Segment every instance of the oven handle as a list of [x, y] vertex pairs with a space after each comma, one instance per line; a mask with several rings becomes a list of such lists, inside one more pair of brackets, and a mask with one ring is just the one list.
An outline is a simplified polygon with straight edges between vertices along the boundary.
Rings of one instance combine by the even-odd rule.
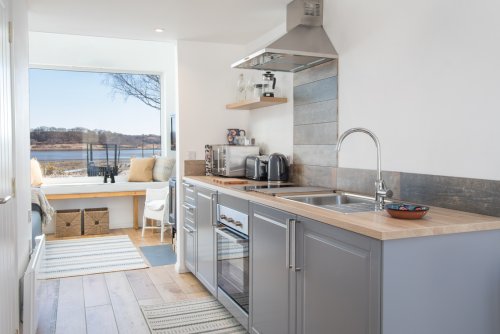
[[226, 232], [225, 231], [226, 228], [218, 228], [214, 230], [216, 231], [216, 233], [227, 239], [233, 243], [238, 244], [248, 243], [248, 239], [244, 238], [239, 239]]
[[217, 193], [211, 193], [210, 196], [210, 213], [211, 225], [215, 227], [216, 226], [217, 226], [216, 220], [214, 218], [213, 206], [214, 202], [214, 197], [217, 196]]

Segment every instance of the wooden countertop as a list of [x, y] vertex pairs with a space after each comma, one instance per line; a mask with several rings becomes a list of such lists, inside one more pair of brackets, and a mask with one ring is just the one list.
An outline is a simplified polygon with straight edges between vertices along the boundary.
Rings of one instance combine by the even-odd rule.
[[[494, 217], [452, 210], [436, 207], [432, 207], [426, 216], [419, 220], [403, 220], [391, 218], [385, 211], [356, 213], [345, 214], [281, 198], [258, 193], [251, 191], [247, 192], [240, 189], [236, 186], [215, 184], [212, 176], [190, 176], [183, 179], [193, 184], [211, 188], [224, 193], [289, 212], [380, 240], [388, 240], [437, 235], [500, 229], [500, 217]], [[258, 184], [262, 182], [249, 181], [249, 184]]]

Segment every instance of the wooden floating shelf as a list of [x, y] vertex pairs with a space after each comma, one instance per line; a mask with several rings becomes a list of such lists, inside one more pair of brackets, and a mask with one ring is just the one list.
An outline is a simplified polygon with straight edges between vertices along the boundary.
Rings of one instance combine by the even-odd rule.
[[260, 108], [267, 107], [279, 104], [287, 103], [287, 98], [271, 97], [261, 97], [256, 99], [248, 100], [238, 102], [229, 104], [226, 105], [226, 109], [249, 110], [257, 109]]

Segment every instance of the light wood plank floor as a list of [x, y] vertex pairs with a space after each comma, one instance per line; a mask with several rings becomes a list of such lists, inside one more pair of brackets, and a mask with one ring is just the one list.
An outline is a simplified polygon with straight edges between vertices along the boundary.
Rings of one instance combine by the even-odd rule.
[[[206, 297], [209, 293], [191, 273], [179, 274], [175, 272], [174, 265], [169, 265], [137, 270], [82, 276], [40, 281], [40, 313], [37, 333], [44, 334], [109, 334], [118, 333], [122, 334], [131, 333], [135, 334], [150, 333], [140, 309], [140, 305], [154, 304], [173, 301]], [[146, 231], [146, 237], [142, 239], [139, 231], [131, 229], [111, 230], [111, 235], [128, 234], [137, 247], [141, 246], [159, 244], [159, 234], [152, 231]], [[166, 240], [170, 241], [170, 236], [166, 235]], [[50, 235], [49, 240], [56, 239]]]

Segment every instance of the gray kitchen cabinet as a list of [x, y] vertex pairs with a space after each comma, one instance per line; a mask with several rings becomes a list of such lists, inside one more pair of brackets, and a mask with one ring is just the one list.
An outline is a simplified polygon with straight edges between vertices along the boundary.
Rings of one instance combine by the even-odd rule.
[[197, 261], [196, 272], [196, 276], [213, 295], [216, 295], [217, 288], [216, 277], [216, 245], [214, 225], [216, 225], [216, 216], [217, 192], [214, 190], [197, 186], [196, 189], [196, 200], [197, 206], [196, 210], [197, 232], [196, 263]]
[[297, 277], [297, 311], [296, 315], [297, 323], [297, 334], [328, 334], [332, 333], [347, 334], [380, 334], [380, 294], [381, 242], [374, 239], [305, 218], [299, 217], [295, 225], [296, 231], [292, 232], [295, 237], [296, 245], [291, 250]]
[[295, 295], [294, 291], [295, 279], [295, 273], [289, 270], [288, 259], [288, 238], [287, 221], [296, 217], [286, 212], [252, 203], [250, 207], [250, 213], [251, 241], [250, 245], [251, 253], [250, 259], [251, 265], [250, 276], [250, 323], [251, 333], [258, 334], [291, 334], [295, 332], [294, 315]]
[[196, 235], [197, 231], [196, 212], [196, 197], [195, 186], [189, 183], [183, 182], [183, 208], [184, 218], [183, 220], [184, 224], [183, 228], [184, 254], [184, 261], [186, 268], [194, 274], [196, 273]]
[[185, 258], [185, 264], [188, 270], [195, 274], [196, 271], [196, 259], [195, 255], [196, 247], [196, 232], [197, 231], [186, 225], [184, 227], [184, 236]]

